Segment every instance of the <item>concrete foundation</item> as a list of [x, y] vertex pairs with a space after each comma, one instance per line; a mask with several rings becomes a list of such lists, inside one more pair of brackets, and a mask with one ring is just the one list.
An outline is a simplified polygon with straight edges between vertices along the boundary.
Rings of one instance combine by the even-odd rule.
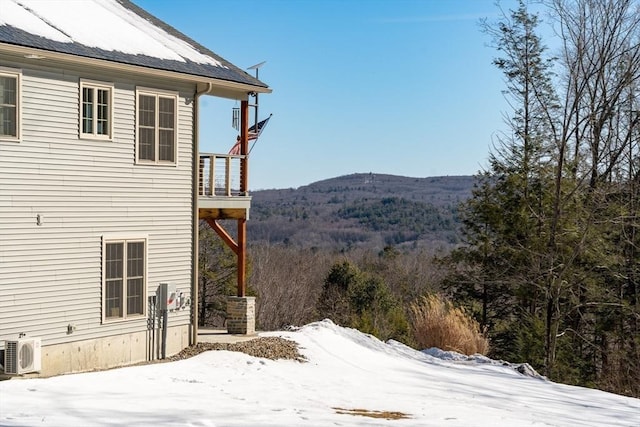
[[[150, 354], [149, 348], [150, 338], [148, 331], [139, 332], [94, 339], [84, 340], [61, 344], [42, 346], [42, 368], [39, 373], [25, 374], [24, 377], [45, 377], [64, 374], [98, 370], [129, 365], [155, 359], [157, 354], [155, 350]], [[189, 325], [169, 327], [167, 335], [166, 357], [176, 354], [189, 345]]]
[[229, 334], [253, 335], [256, 333], [255, 324], [255, 297], [239, 297], [231, 296], [227, 298], [227, 330]]

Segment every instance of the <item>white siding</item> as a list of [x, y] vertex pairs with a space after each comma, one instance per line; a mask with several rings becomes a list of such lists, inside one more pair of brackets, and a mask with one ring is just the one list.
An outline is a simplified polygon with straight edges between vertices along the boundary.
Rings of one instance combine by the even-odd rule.
[[[105, 75], [90, 69], [76, 70], [46, 69], [46, 64], [35, 66], [9, 62], [0, 56], [0, 64], [22, 69], [22, 138], [20, 142], [0, 142], [0, 345], [22, 332], [43, 338], [43, 345], [48, 345], [146, 330], [146, 318], [103, 324], [101, 320], [102, 286], [102, 236], [111, 233], [125, 233], [148, 237], [148, 295], [153, 295], [159, 282], [173, 282], [188, 296], [190, 291], [192, 258], [192, 108], [193, 86], [172, 87], [170, 82], [131, 79], [123, 76]], [[178, 166], [135, 165], [135, 86], [178, 91]], [[79, 82], [81, 78], [114, 83], [114, 141], [79, 139]], [[170, 326], [188, 324], [190, 316], [188, 310], [169, 315]], [[73, 335], [66, 335], [69, 322], [77, 326]], [[42, 225], [36, 225], [39, 214]]]

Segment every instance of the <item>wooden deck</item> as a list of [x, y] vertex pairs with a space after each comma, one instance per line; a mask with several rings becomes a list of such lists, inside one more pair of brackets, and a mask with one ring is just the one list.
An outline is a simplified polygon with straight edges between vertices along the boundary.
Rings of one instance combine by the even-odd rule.
[[246, 156], [242, 155], [217, 154], [212, 153], [201, 153], [199, 164], [199, 188], [198, 209], [199, 219], [248, 219], [251, 199], [247, 192], [241, 190], [241, 176], [246, 163]]
[[[239, 155], [233, 154], [200, 153], [199, 158], [198, 201], [198, 218], [207, 222], [210, 226], [237, 256], [237, 297], [246, 297], [246, 223], [249, 217], [251, 198], [248, 193], [248, 156], [244, 154]], [[236, 228], [235, 234], [227, 231], [227, 225], [223, 225], [219, 220], [235, 220]], [[245, 144], [241, 151], [246, 153], [246, 132], [245, 135]]]

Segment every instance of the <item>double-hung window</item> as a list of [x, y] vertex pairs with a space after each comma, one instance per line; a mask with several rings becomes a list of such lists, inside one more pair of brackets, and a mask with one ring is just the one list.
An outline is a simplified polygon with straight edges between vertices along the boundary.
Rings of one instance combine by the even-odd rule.
[[137, 159], [138, 163], [175, 164], [177, 152], [177, 95], [172, 93], [156, 92], [148, 90], [137, 90]]
[[104, 239], [103, 244], [103, 317], [104, 321], [128, 319], [127, 318], [144, 316], [146, 304], [146, 239]]
[[111, 85], [87, 81], [81, 81], [80, 84], [80, 133], [82, 138], [111, 139], [112, 132], [113, 112], [112, 102], [113, 86]]
[[5, 69], [0, 67], [0, 140], [20, 140], [20, 99], [21, 75], [19, 71], [15, 70]]

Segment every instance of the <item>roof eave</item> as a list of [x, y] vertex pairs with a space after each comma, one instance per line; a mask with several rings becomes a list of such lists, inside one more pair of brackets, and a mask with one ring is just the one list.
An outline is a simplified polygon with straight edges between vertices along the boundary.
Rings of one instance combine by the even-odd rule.
[[114, 71], [141, 74], [152, 77], [173, 79], [200, 84], [210, 85], [211, 89], [205, 93], [210, 95], [233, 99], [245, 99], [249, 93], [269, 93], [273, 91], [268, 87], [248, 84], [179, 72], [159, 69], [93, 58], [23, 46], [0, 42], [0, 51], [27, 57], [32, 56], [38, 61], [50, 59], [76, 65], [83, 65], [100, 67]]

